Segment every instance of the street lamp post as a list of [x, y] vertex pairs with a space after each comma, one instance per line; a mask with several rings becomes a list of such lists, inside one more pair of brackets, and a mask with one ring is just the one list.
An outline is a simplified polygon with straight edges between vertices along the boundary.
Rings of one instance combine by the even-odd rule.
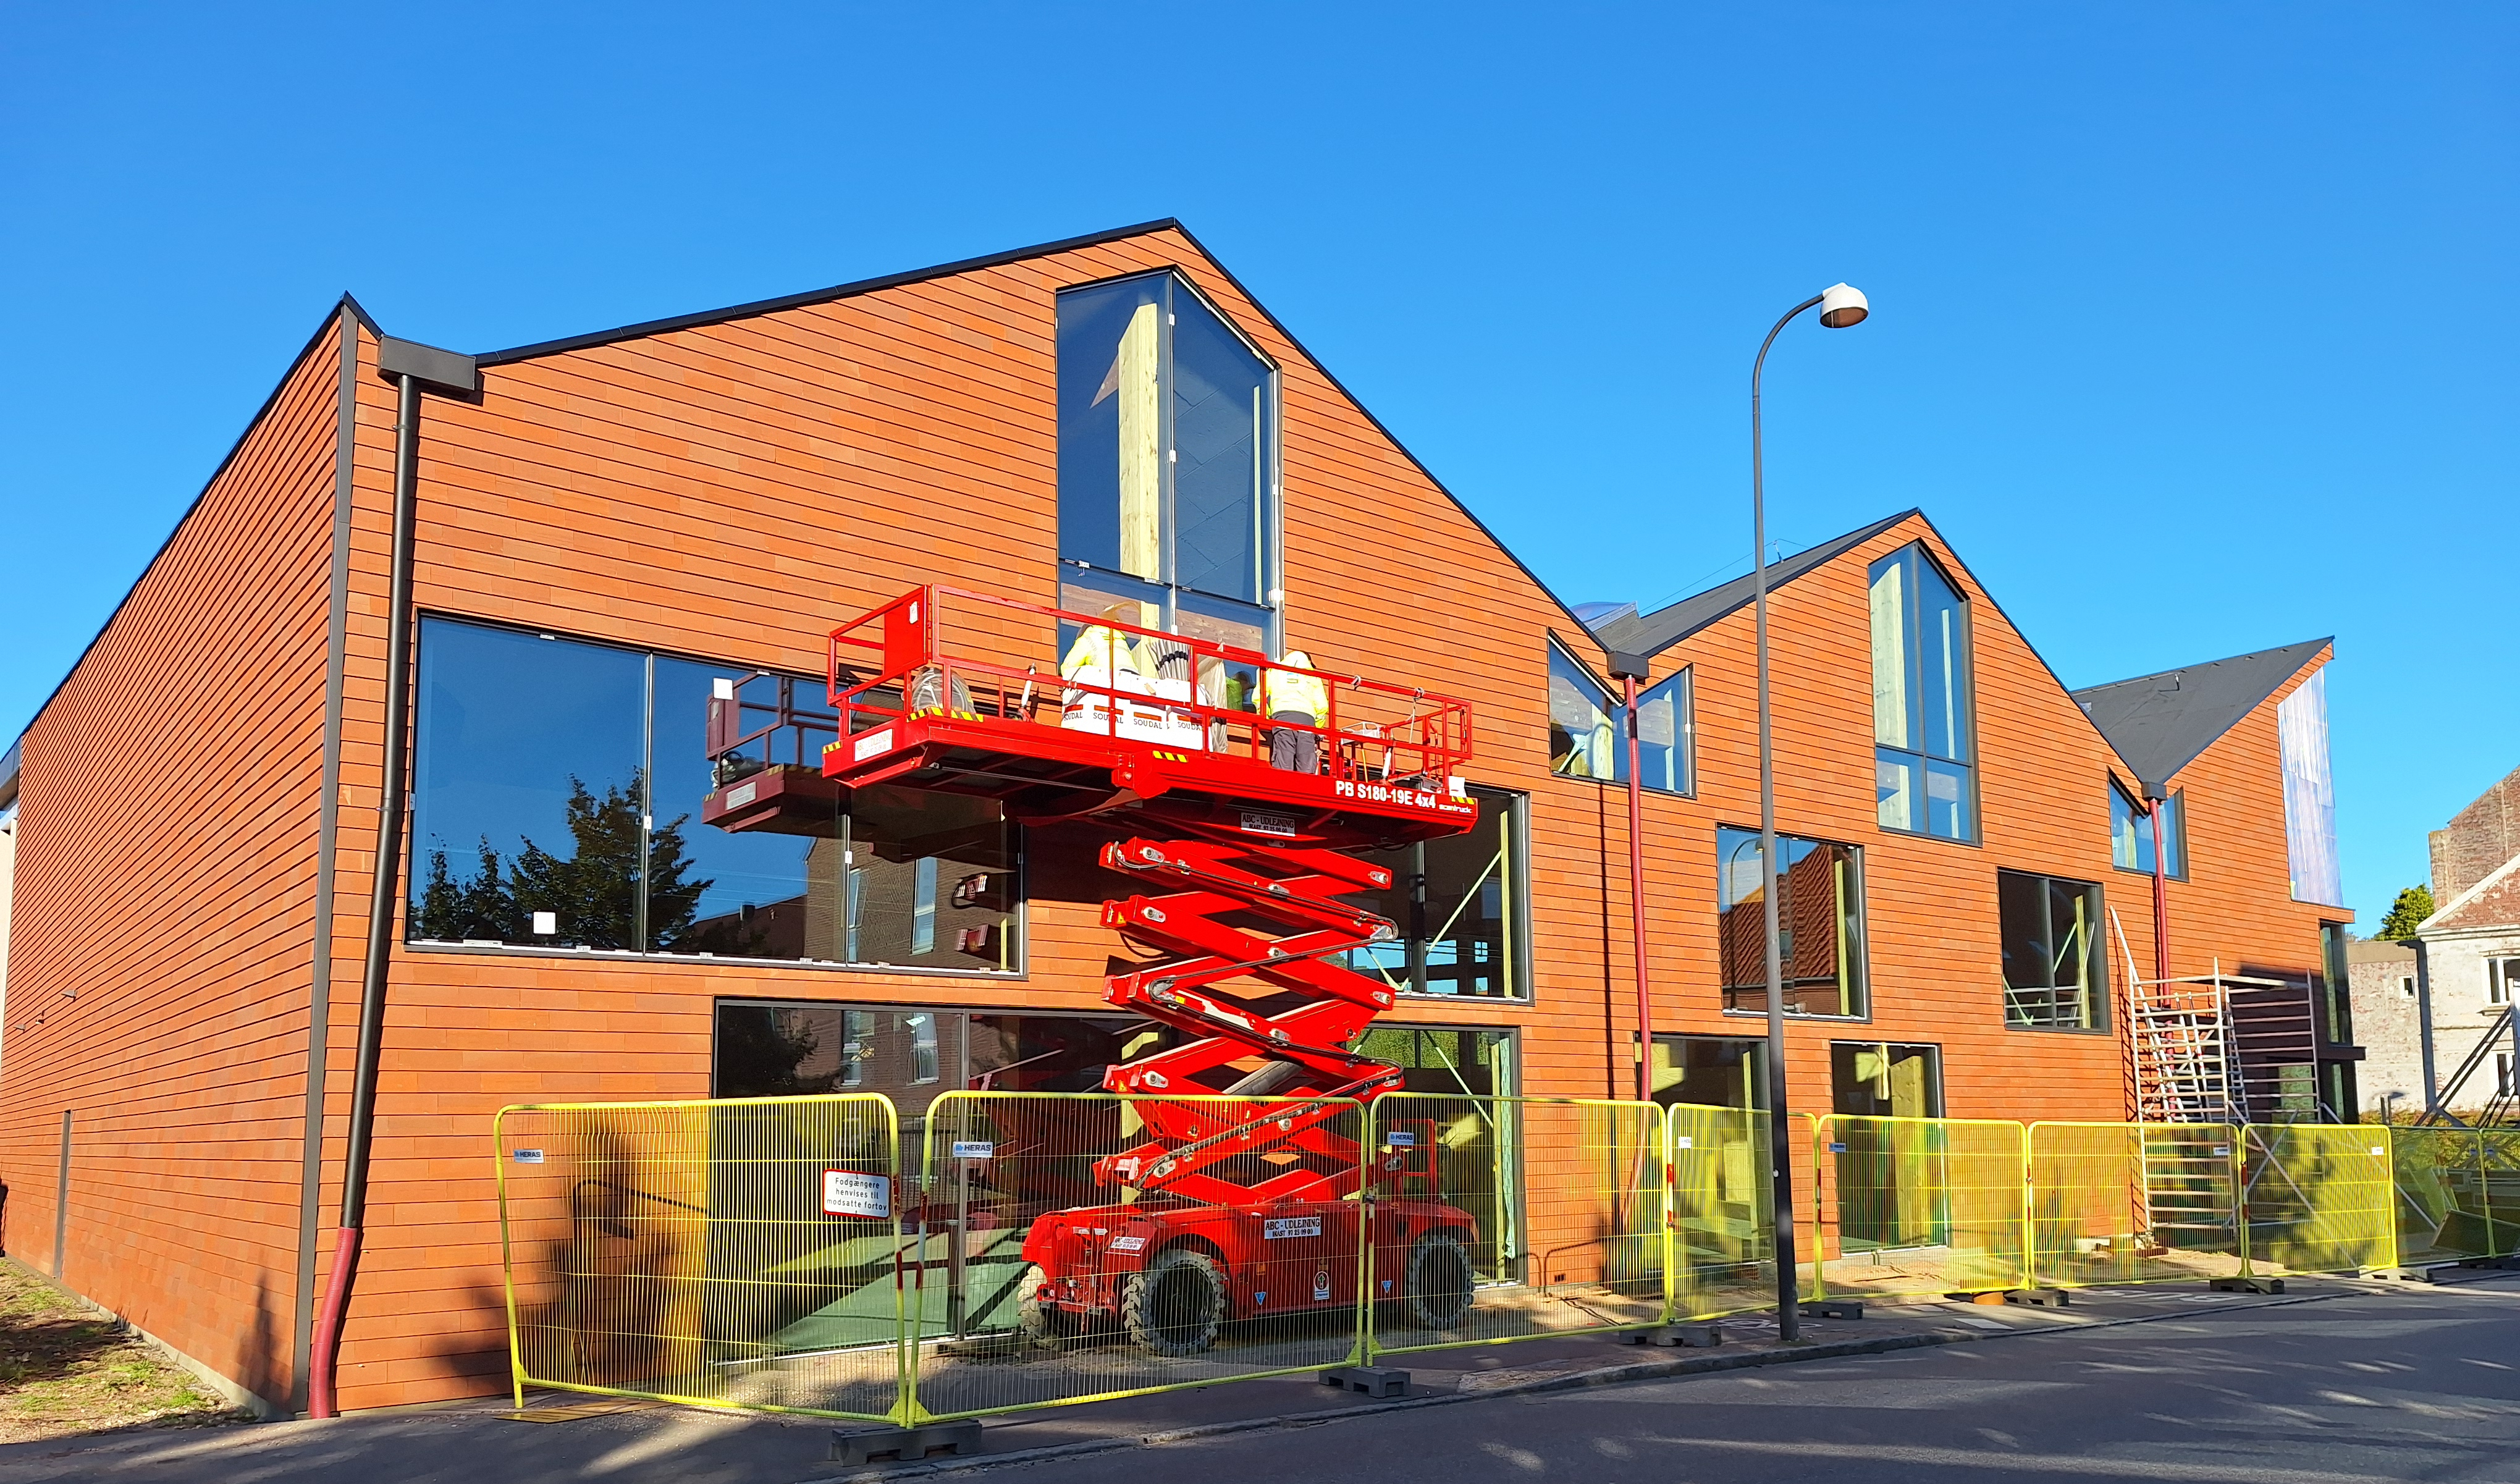
[[1751, 391], [1758, 746], [1760, 767], [1762, 889], [1773, 1217], [1779, 1334], [1787, 1342], [1799, 1337], [1796, 1237], [1791, 1171], [1793, 1153], [1786, 1096], [1784, 1018], [1778, 899], [1783, 881], [1777, 868], [1774, 746], [1772, 729], [1767, 566], [1761, 441], [1760, 382], [1768, 349], [1789, 321], [1818, 305], [1822, 326], [1832, 329], [1853, 327], [1867, 317], [1869, 305], [1860, 292], [1842, 282], [1790, 309], [1771, 330], [1754, 362]]

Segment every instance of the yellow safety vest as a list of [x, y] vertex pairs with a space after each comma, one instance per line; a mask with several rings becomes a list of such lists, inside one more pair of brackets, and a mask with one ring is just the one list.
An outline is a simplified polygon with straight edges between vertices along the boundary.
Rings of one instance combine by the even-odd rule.
[[1079, 672], [1089, 668], [1105, 670], [1104, 685], [1115, 685], [1119, 672], [1126, 670], [1151, 682], [1153, 668], [1147, 663], [1139, 645], [1133, 638], [1107, 626], [1096, 625], [1082, 631], [1061, 661], [1060, 674], [1063, 680], [1073, 681]]
[[1284, 711], [1296, 711], [1308, 715], [1316, 726], [1326, 724], [1328, 708], [1328, 690], [1319, 677], [1299, 672], [1270, 669], [1263, 674], [1261, 714], [1266, 717]]

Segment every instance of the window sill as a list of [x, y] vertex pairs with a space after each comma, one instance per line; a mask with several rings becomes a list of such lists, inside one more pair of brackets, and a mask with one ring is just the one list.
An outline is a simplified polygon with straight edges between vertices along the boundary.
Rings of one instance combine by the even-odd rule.
[[[2118, 874], [2136, 877], [2147, 880], [2151, 879], [2154, 875], [2152, 871], [2116, 865], [2113, 862], [2112, 871]], [[2188, 877], [2182, 872], [2163, 873], [2163, 879], [2178, 882], [2184, 882]]]
[[722, 966], [745, 968], [782, 968], [801, 971], [930, 976], [955, 979], [1022, 980], [1029, 976], [1025, 969], [965, 968], [653, 953], [606, 949], [514, 945], [476, 940], [405, 940], [398, 946], [412, 953], [557, 959], [618, 965], [652, 965], [672, 967]]
[[2114, 1030], [2107, 1026], [2048, 1026], [2020, 1023], [2006, 1020], [2003, 1026], [2004, 1030], [2035, 1034], [2051, 1035], [2064, 1035], [2114, 1039]]
[[[1873, 1019], [1869, 1012], [1855, 1015], [1820, 1013], [1787, 1009], [1782, 1016], [1788, 1023], [1815, 1022], [1836, 1025], [1868, 1024]], [[1765, 1021], [1767, 1013], [1765, 1010], [1746, 1010], [1727, 1007], [1720, 1012], [1723, 1016]]]
[[1962, 837], [1946, 836], [1925, 832], [1905, 829], [1884, 825], [1876, 825], [1880, 832], [1900, 837], [1929, 840], [1971, 848], [1982, 848], [1983, 838], [1974, 835]]
[[1415, 992], [1402, 990], [1394, 993], [1395, 1004], [1433, 1005], [1492, 1006], [1522, 1009], [1529, 1009], [1534, 1002], [1527, 996], [1513, 997], [1460, 995]]
[[[1554, 779], [1617, 789], [1624, 792], [1628, 786], [1624, 780], [1597, 778], [1592, 776], [1563, 773], [1552, 769], [1550, 776]], [[1697, 796], [1693, 788], [1688, 790], [1674, 790], [1645, 784], [1640, 790], [1645, 794], [1694, 800]]]

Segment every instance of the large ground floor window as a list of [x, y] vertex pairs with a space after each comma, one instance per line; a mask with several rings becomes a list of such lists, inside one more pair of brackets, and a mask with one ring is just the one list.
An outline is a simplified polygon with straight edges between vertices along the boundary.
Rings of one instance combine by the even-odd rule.
[[[879, 1092], [907, 1115], [922, 1111], [940, 1093], [959, 1091], [1101, 1092], [1107, 1069], [1182, 1044], [1180, 1033], [1135, 1016], [727, 999], [717, 1005], [712, 1088], [717, 1099]], [[1367, 1030], [1354, 1049], [1403, 1068], [1405, 1092], [1478, 1097], [1512, 1096], [1518, 1088], [1515, 1037], [1508, 1030], [1384, 1024]]]
[[1753, 1110], [1767, 1106], [1766, 1045], [1763, 1039], [1687, 1035], [1656, 1035], [1651, 1084], [1653, 1101], [1665, 1106], [1686, 1103]]
[[1833, 1111], [1841, 1114], [1902, 1118], [1942, 1116], [1942, 1072], [1939, 1046], [1834, 1041], [1831, 1045]]

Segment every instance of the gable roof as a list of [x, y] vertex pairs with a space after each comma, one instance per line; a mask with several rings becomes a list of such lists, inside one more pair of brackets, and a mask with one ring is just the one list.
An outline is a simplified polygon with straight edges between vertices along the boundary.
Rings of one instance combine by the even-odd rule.
[[485, 369], [606, 344], [751, 318], [1164, 232], [1177, 234], [1261, 316], [1393, 449], [1584, 633], [1591, 633], [1573, 607], [1419, 458], [1203, 244], [1177, 218], [1166, 217], [1080, 236], [762, 300], [475, 354], [475, 366]]
[[346, 316], [371, 335], [382, 337], [380, 326], [346, 290], [323, 318], [208, 475], [79, 653], [22, 726], [5, 755], [0, 755], [0, 791], [14, 798], [22, 763], [22, 750], [26, 736], [104, 638], [159, 560], [167, 554], [194, 514], [202, 508], [220, 479], [246, 447], [249, 438], [277, 405], [299, 368], [316, 349], [326, 334]]
[[2516, 855], [2443, 906], [2417, 926], [2418, 934], [2483, 929], [2506, 929], [2520, 922], [2520, 855]]
[[1169, 230], [1179, 233], [1214, 264], [1215, 258], [1177, 219], [1168, 217], [1042, 244], [716, 309], [704, 310], [476, 354], [476, 364], [485, 368], [625, 340], [730, 322], [841, 299], [916, 283], [944, 278]]
[[2073, 697], [2143, 784], [2165, 784], [2323, 652], [2333, 641], [2323, 638], [2074, 691]]
[[[1745, 575], [1643, 615], [1630, 613], [1597, 627], [1593, 633], [1608, 649], [1648, 658], [1754, 602], [1755, 573]], [[1772, 593], [1786, 583], [1833, 560], [1922, 511], [1912, 508], [1768, 564], [1768, 586]]]

